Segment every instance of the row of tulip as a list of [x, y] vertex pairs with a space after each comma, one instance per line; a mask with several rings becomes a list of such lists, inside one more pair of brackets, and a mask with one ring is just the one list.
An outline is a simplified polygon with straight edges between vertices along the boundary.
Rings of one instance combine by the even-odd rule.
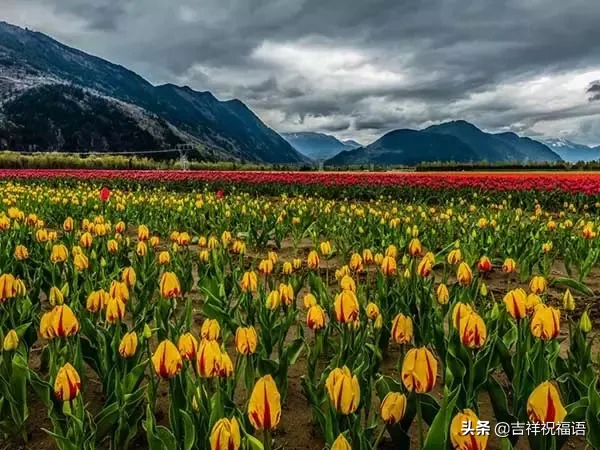
[[[591, 294], [584, 280], [596, 264], [598, 249], [595, 218], [571, 205], [550, 215], [539, 205], [530, 211], [458, 200], [439, 209], [393, 203], [334, 202], [316, 199], [224, 198], [219, 194], [180, 194], [158, 190], [148, 193], [73, 191], [69, 188], [29, 189], [22, 185], [3, 185], [6, 213], [0, 219], [0, 334], [3, 344], [0, 378], [1, 432], [26, 439], [30, 387], [47, 409], [52, 426], [50, 433], [59, 449], [91, 449], [108, 440], [112, 448], [128, 448], [142, 432], [150, 449], [202, 449], [272, 448], [289, 390], [289, 370], [304, 353], [307, 367], [300, 384], [324, 441], [330, 448], [374, 449], [388, 437], [396, 448], [408, 448], [414, 422], [419, 448], [486, 449], [488, 437], [464, 434], [464, 422], [483, 420], [549, 423], [587, 421], [590, 429], [599, 422], [600, 407], [591, 344], [592, 324], [587, 312], [577, 313], [573, 292], [582, 297]], [[101, 384], [105, 403], [93, 417], [84, 398], [92, 378]], [[561, 448], [567, 436], [528, 436], [532, 449]], [[552, 265], [559, 255], [575, 267], [577, 278], [552, 276]], [[167, 391], [167, 423], [156, 423], [159, 393]], [[495, 417], [484, 417], [479, 404], [483, 393], [490, 397]], [[29, 364], [33, 347], [42, 347], [41, 368], [34, 370]], [[265, 248], [277, 240], [290, 244], [290, 255]], [[169, 234], [153, 227], [168, 215]], [[519, 435], [502, 439], [503, 449], [516, 445]], [[594, 448], [600, 448], [598, 437], [590, 431], [586, 440]], [[488, 288], [496, 271], [503, 288]], [[562, 291], [562, 304], [557, 306], [549, 292]], [[398, 370], [386, 371], [383, 362], [392, 358]], [[560, 352], [561, 332], [566, 337], [567, 352]]]

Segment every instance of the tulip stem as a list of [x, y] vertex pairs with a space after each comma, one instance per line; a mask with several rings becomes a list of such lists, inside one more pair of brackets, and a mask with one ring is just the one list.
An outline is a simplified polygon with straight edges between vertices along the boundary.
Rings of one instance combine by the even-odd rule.
[[378, 447], [380, 442], [384, 435], [386, 430], [386, 426], [385, 425], [381, 427], [381, 430], [379, 434], [372, 447], [373, 450], [376, 450]]
[[264, 442], [264, 446], [265, 450], [271, 450], [271, 438], [270, 433], [268, 429], [264, 429], [264, 439], [263, 437]]
[[424, 440], [423, 437], [424, 436], [423, 431], [423, 422], [422, 411], [421, 402], [418, 394], [417, 393], [416, 398], [417, 417], [418, 423], [418, 435], [419, 449], [422, 449]]

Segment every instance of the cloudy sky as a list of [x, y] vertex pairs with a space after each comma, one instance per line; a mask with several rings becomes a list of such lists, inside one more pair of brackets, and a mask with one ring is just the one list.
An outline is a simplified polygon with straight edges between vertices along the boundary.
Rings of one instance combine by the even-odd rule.
[[392, 129], [407, 127], [416, 128], [451, 119], [466, 119], [489, 131], [510, 130], [535, 137], [564, 137], [587, 144], [600, 144], [600, 0], [167, 0], [0, 0], [0, 19], [42, 31], [66, 43], [131, 68], [154, 83], [172, 82], [211, 91], [221, 99], [237, 97], [250, 105], [264, 121], [279, 131], [319, 130], [366, 143]]

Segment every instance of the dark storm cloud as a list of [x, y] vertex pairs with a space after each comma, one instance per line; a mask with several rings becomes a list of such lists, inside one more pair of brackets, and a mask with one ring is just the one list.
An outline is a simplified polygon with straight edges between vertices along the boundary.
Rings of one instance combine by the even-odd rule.
[[[154, 82], [178, 81], [199, 90], [210, 90], [220, 97], [236, 96], [249, 103], [279, 129], [330, 125], [349, 120], [357, 130], [367, 130], [371, 136], [394, 127], [427, 125], [432, 122], [456, 118], [475, 120], [480, 126], [523, 129], [523, 122], [537, 126], [540, 121], [570, 120], [579, 114], [588, 121], [599, 120], [596, 110], [589, 110], [587, 98], [598, 100], [600, 93], [590, 84], [586, 96], [581, 96], [592, 79], [583, 81], [577, 97], [566, 88], [570, 76], [543, 92], [535, 91], [535, 84], [500, 94], [508, 84], [518, 86], [536, 79], [600, 71], [600, 6], [597, 0], [376, 0], [202, 0], [1, 0], [19, 21], [31, 5], [42, 5], [55, 19], [27, 16], [38, 29], [66, 38], [68, 42], [137, 70]], [[80, 31], [64, 32], [58, 24], [77, 18], [84, 21]]]
[[590, 84], [586, 91], [589, 95], [590, 93], [589, 100], [591, 101], [600, 100], [600, 80], [598, 80]]

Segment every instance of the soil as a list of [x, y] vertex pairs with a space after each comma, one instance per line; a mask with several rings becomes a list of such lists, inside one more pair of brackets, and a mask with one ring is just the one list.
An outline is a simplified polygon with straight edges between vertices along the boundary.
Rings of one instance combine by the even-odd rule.
[[[320, 450], [326, 448], [317, 425], [312, 424], [312, 415], [300, 384], [300, 377], [307, 372], [306, 358], [303, 353], [289, 371], [289, 389], [287, 398], [283, 408], [280, 426], [273, 436], [278, 447], [293, 450]], [[0, 450], [47, 450], [56, 449], [53, 439], [44, 429], [52, 429], [45, 408], [32, 392], [29, 392], [30, 414], [27, 427], [28, 443], [0, 442]], [[588, 306], [595, 330], [600, 329], [600, 305], [597, 301], [600, 290], [600, 270], [595, 269], [584, 282], [597, 294], [592, 297], [583, 298], [574, 293], [577, 306], [574, 317], [579, 317]], [[104, 402], [101, 385], [94, 372], [87, 368], [86, 377], [88, 381], [84, 395], [88, 410], [93, 413], [97, 412]], [[507, 291], [506, 276], [496, 267], [486, 280], [488, 288], [498, 301]], [[384, 374], [400, 378], [396, 366], [400, 350], [399, 346], [391, 344], [382, 365]], [[158, 397], [156, 414], [158, 424], [168, 425], [168, 396], [164, 388]], [[494, 414], [487, 393], [480, 396], [480, 418], [493, 418]], [[283, 242], [282, 248], [277, 250], [280, 260], [290, 260], [294, 252], [290, 242]], [[30, 366], [38, 371], [40, 364], [41, 346], [37, 344], [31, 351]], [[201, 307], [200, 294], [193, 290], [191, 294], [195, 302], [195, 313], [194, 320], [198, 328], [202, 321], [199, 311]], [[571, 438], [563, 448], [568, 449], [585, 449], [585, 441], [581, 438]], [[140, 427], [140, 434], [130, 449], [147, 449], [145, 431]], [[341, 259], [332, 257], [327, 263], [329, 276], [333, 277], [336, 268], [341, 267]], [[561, 304], [562, 291], [550, 289], [549, 295], [550, 303]], [[416, 422], [411, 430], [411, 449], [418, 449]], [[499, 440], [491, 435], [488, 444], [488, 450], [500, 450]], [[565, 276], [564, 266], [558, 262], [553, 268], [553, 276]], [[600, 344], [595, 336], [598, 332], [592, 331], [593, 339], [592, 354], [597, 355], [600, 349]], [[312, 245], [308, 240], [300, 244], [300, 252], [305, 257]], [[528, 450], [529, 445], [526, 439], [522, 437], [516, 446], [516, 450]], [[384, 438], [379, 447], [383, 449], [394, 449], [389, 439]], [[300, 319], [304, 321], [304, 309], [301, 303], [302, 295], [297, 295], [297, 301], [301, 314]], [[432, 394], [441, 401], [441, 393], [439, 382]], [[515, 275], [511, 282], [511, 288], [520, 286]], [[560, 338], [567, 338], [567, 328], [563, 326]], [[562, 345], [562, 350], [565, 354], [569, 343], [565, 340]], [[324, 261], [321, 265], [322, 277], [326, 273]], [[99, 449], [108, 450], [108, 445], [100, 445]], [[231, 347], [229, 354], [234, 355], [235, 350]], [[378, 401], [374, 399], [374, 405], [378, 408]], [[241, 392], [240, 398], [244, 398], [245, 394]], [[526, 284], [519, 287], [527, 288]]]

